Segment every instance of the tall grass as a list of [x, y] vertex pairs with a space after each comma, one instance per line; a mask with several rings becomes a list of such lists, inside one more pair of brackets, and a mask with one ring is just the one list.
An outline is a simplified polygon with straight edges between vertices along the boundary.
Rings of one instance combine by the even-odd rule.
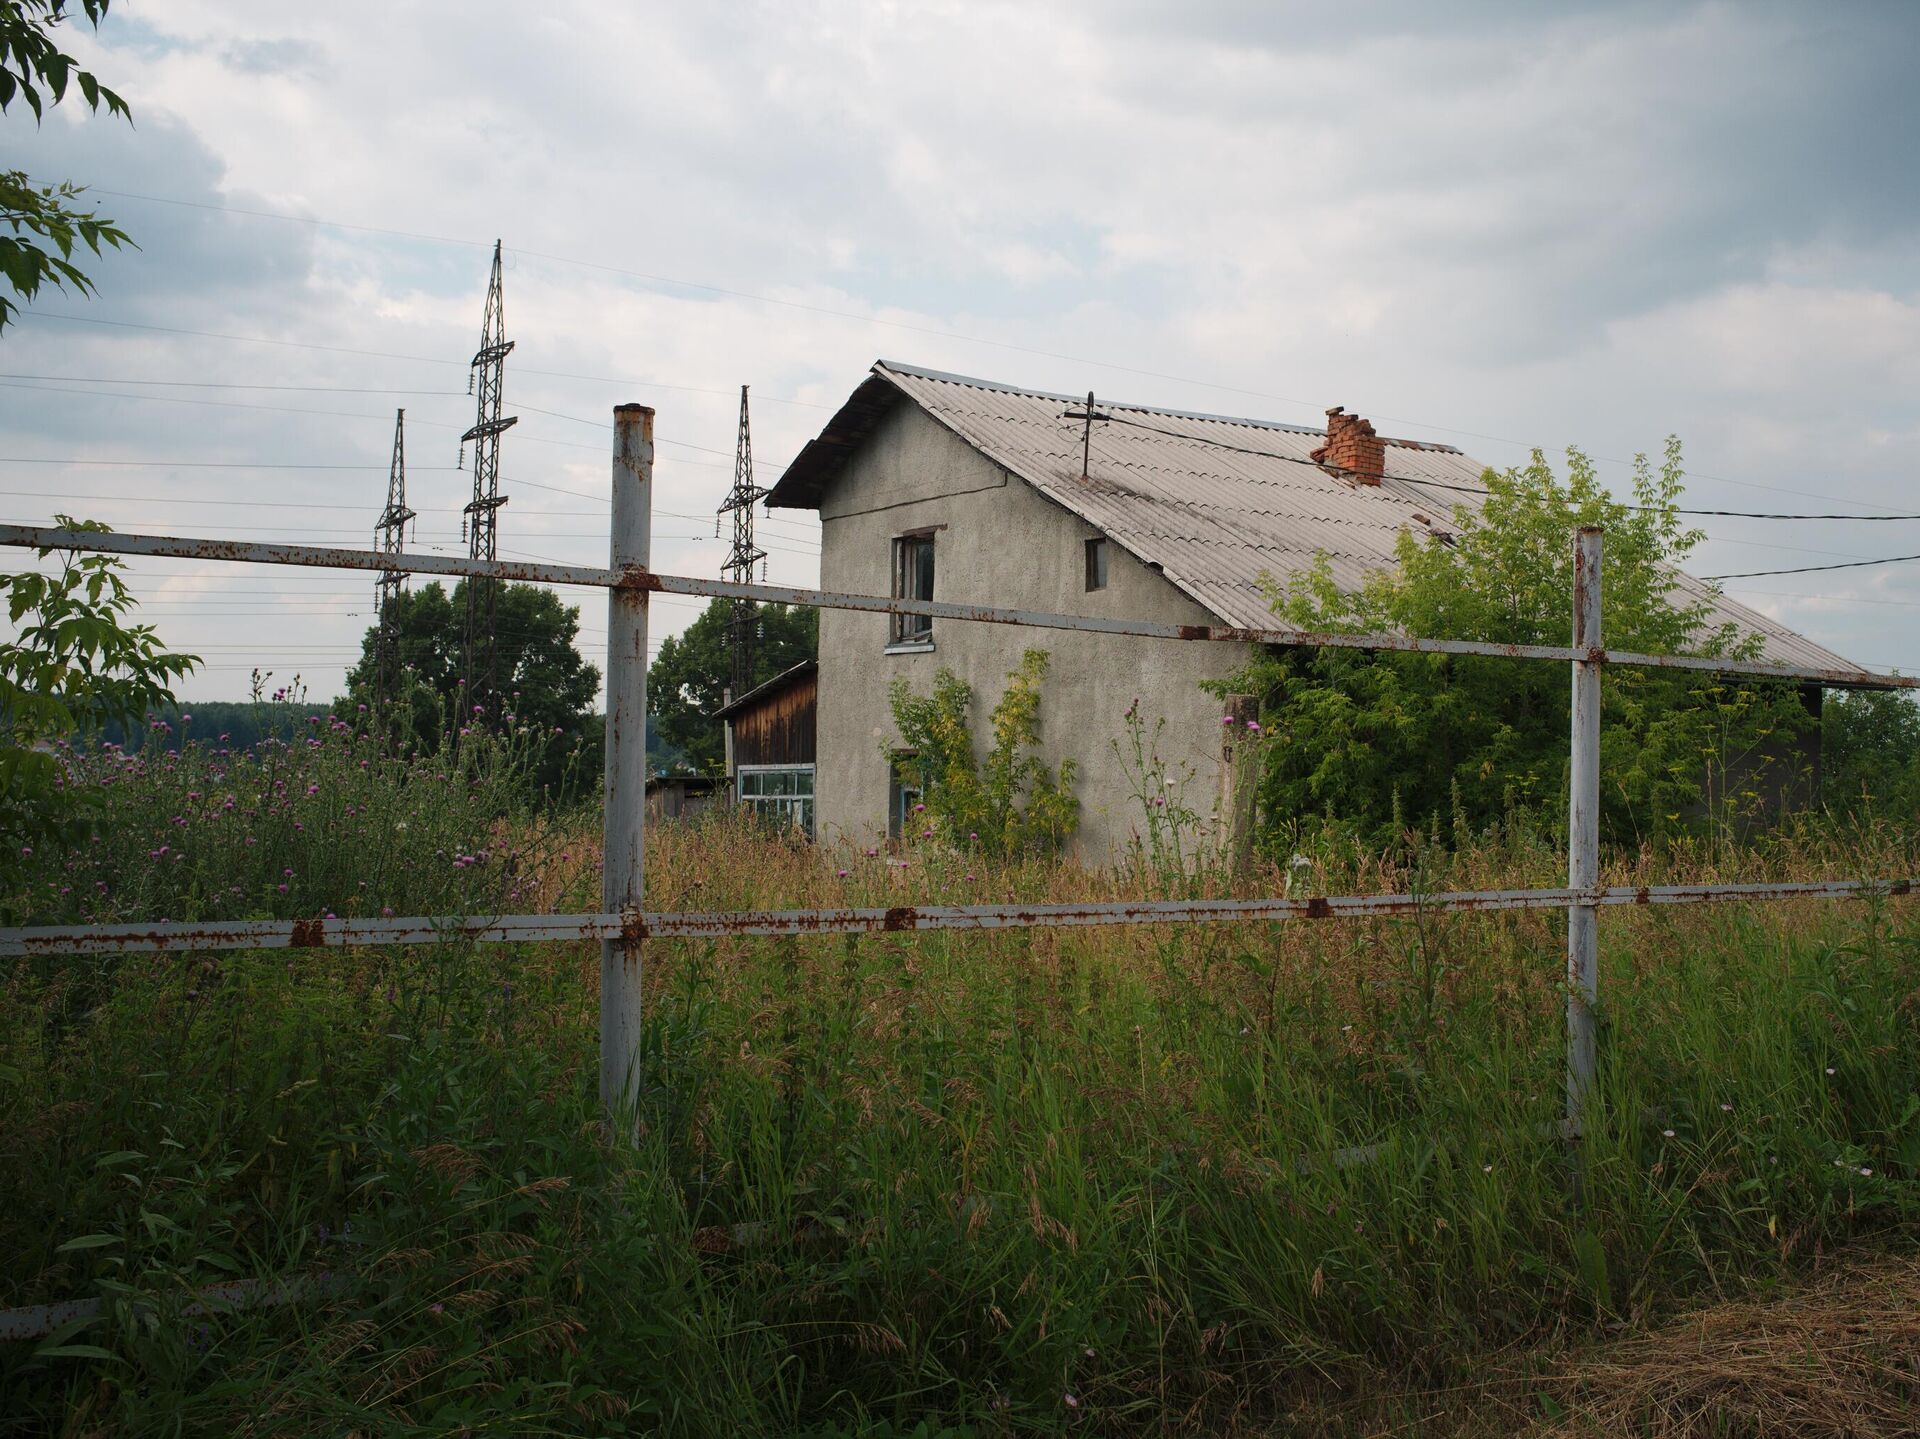
[[[1421, 1420], [1497, 1365], [1524, 1413], [1527, 1373], [1572, 1336], [1639, 1323], [1691, 1297], [1772, 1285], [1838, 1246], [1902, 1242], [1920, 1197], [1920, 952], [1906, 902], [1608, 911], [1603, 922], [1603, 1117], [1581, 1148], [1577, 1204], [1562, 1142], [1562, 933], [1552, 913], [1440, 916], [1360, 922], [651, 943], [640, 1141], [606, 1144], [594, 1099], [597, 951], [564, 945], [124, 959], [77, 1005], [68, 965], [14, 967], [0, 1037], [0, 1304], [101, 1294], [106, 1314], [48, 1344], [0, 1346], [0, 1409], [19, 1429], [142, 1432], [873, 1434], [1368, 1429]], [[354, 742], [339, 734], [305, 750], [351, 791], [320, 816], [303, 787], [274, 818], [272, 861], [208, 841], [203, 879], [138, 893], [189, 914], [445, 905], [582, 903], [595, 888], [594, 816], [554, 821], [495, 806], [436, 767], [387, 776], [382, 821], [362, 823]], [[661, 908], [1085, 897], [1173, 883], [932, 850], [822, 852], [719, 821], [650, 834], [648, 893]], [[1555, 855], [1515, 835], [1463, 853], [1314, 854], [1295, 888], [1442, 888], [1551, 880]], [[1774, 875], [1893, 871], [1898, 836], [1805, 834], [1745, 863]], [[127, 836], [101, 842], [134, 866], [211, 753], [130, 780]], [[239, 1275], [316, 1280], [285, 1304], [183, 1316], [195, 1288]], [[1621, 881], [1724, 874], [1732, 856], [1668, 852], [1616, 858]], [[283, 902], [272, 870], [294, 854], [325, 877]], [[1224, 893], [1235, 880], [1183, 870], [1185, 886]], [[249, 794], [274, 795], [264, 769], [245, 769]]]

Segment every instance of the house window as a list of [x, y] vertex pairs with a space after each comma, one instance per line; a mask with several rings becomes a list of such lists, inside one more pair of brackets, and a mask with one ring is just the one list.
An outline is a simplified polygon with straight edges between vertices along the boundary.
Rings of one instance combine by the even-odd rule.
[[[897, 536], [893, 541], [893, 571], [892, 594], [897, 598], [931, 601], [934, 594], [934, 538], [930, 531]], [[932, 644], [932, 621], [930, 616], [898, 613], [891, 616], [890, 644]]]
[[1105, 537], [1095, 537], [1085, 540], [1085, 589], [1090, 592], [1105, 589], [1108, 582], [1108, 545]]
[[900, 753], [892, 757], [889, 792], [888, 837], [897, 840], [918, 832], [915, 827], [923, 818], [924, 781], [916, 757], [909, 753]]
[[783, 766], [741, 766], [737, 772], [737, 796], [740, 803], [752, 816], [780, 829], [798, 829], [810, 839], [814, 834], [815, 766], [807, 764]]

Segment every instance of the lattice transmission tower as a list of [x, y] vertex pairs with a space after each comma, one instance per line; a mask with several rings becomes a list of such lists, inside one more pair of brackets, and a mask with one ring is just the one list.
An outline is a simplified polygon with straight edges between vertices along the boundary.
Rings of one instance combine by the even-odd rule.
[[[399, 602], [407, 581], [406, 573], [398, 570], [381, 571], [376, 583], [378, 627], [376, 642], [374, 689], [376, 708], [385, 708], [396, 700], [400, 691], [401, 651], [399, 629]], [[386, 503], [374, 530], [375, 550], [395, 557], [401, 553], [407, 524], [417, 516], [406, 504], [404, 437], [404, 409], [397, 410]]]
[[[748, 386], [742, 385], [734, 485], [719, 508], [719, 515], [733, 514], [733, 541], [730, 553], [722, 568], [724, 579], [739, 583], [751, 583], [755, 565], [765, 561], [766, 552], [755, 546], [753, 504], [770, 492], [754, 483], [748, 403]], [[731, 692], [736, 699], [753, 687], [753, 653], [756, 636], [756, 608], [752, 600], [737, 598], [731, 602], [728, 638], [731, 667]]]
[[[508, 500], [499, 493], [500, 435], [517, 422], [517, 416], [502, 417], [504, 361], [513, 348], [504, 331], [501, 244], [496, 240], [484, 313], [481, 344], [471, 363], [470, 391], [477, 396], [475, 424], [462, 436], [462, 462], [466, 442], [473, 442], [473, 497], [465, 508], [463, 525], [471, 559], [497, 559], [498, 511]], [[497, 658], [496, 629], [498, 580], [471, 576], [466, 579], [466, 608], [463, 671], [466, 703], [491, 705], [497, 689]]]

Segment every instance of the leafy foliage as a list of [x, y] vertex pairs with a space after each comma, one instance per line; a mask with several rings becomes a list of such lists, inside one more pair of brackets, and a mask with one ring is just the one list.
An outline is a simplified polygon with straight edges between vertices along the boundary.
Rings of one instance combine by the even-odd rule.
[[[1281, 851], [1305, 831], [1348, 828], [1375, 843], [1395, 841], [1410, 827], [1476, 833], [1517, 814], [1557, 819], [1566, 781], [1569, 696], [1566, 674], [1557, 667], [1482, 657], [1322, 650], [1263, 652], [1247, 670], [1217, 688], [1261, 695], [1270, 733], [1261, 793], [1267, 844]], [[1564, 483], [1537, 451], [1528, 466], [1485, 476], [1490, 495], [1481, 511], [1456, 507], [1449, 539], [1399, 538], [1395, 569], [1376, 573], [1352, 594], [1339, 591], [1324, 555], [1313, 568], [1270, 585], [1275, 612], [1287, 623], [1315, 630], [1388, 632], [1504, 643], [1565, 644], [1569, 632], [1572, 585], [1571, 533], [1579, 525], [1604, 527], [1603, 633], [1609, 646], [1643, 651], [1750, 657], [1759, 640], [1709, 623], [1709, 604], [1673, 590], [1673, 569], [1702, 537], [1676, 513], [1682, 478], [1680, 446], [1671, 439], [1658, 471], [1641, 455], [1634, 466], [1632, 504], [1615, 501], [1599, 484], [1587, 457], [1571, 449]], [[1781, 754], [1809, 722], [1793, 688], [1679, 672], [1612, 668], [1602, 689], [1602, 825], [1613, 841], [1656, 836], [1697, 823], [1704, 814], [1755, 807], [1780, 777]]]
[[[582, 658], [576, 646], [579, 613], [544, 587], [507, 583], [497, 593], [495, 651], [500, 670], [500, 689], [509, 711], [496, 716], [479, 713], [466, 701], [461, 673], [465, 635], [466, 581], [461, 580], [449, 594], [439, 582], [402, 593], [396, 605], [403, 690], [398, 701], [403, 736], [422, 752], [477, 725], [495, 728], [529, 728], [540, 737], [540, 754], [527, 771], [533, 784], [560, 792], [592, 784], [600, 770], [601, 730], [589, 714], [600, 680], [597, 669]], [[361, 658], [346, 677], [347, 697], [336, 706], [343, 714], [372, 703], [378, 635], [377, 625], [364, 635]]]
[[[712, 716], [721, 705], [731, 677], [731, 660], [727, 644], [731, 607], [728, 600], [714, 599], [682, 634], [664, 640], [648, 674], [649, 708], [657, 718], [662, 743], [678, 751], [686, 767], [698, 773], [718, 774], [724, 766], [724, 725]], [[761, 684], [799, 663], [818, 656], [818, 611], [808, 607], [766, 604], [755, 610], [760, 628], [754, 650], [753, 685]]]
[[[95, 291], [91, 280], [72, 262], [77, 247], [83, 246], [97, 257], [105, 246], [116, 248], [132, 243], [126, 233], [98, 215], [73, 204], [83, 190], [71, 183], [37, 184], [21, 169], [0, 170], [0, 275], [22, 301], [31, 301], [46, 284], [88, 295]], [[49, 105], [61, 103], [73, 85], [91, 111], [105, 105], [109, 113], [132, 119], [125, 101], [57, 47], [52, 32], [70, 16], [69, 0], [0, 0], [0, 112], [5, 112], [16, 99], [24, 101], [38, 122]], [[96, 28], [106, 13], [110, 0], [81, 0], [81, 10]], [[15, 301], [0, 293], [0, 331], [18, 311]]]
[[1823, 710], [1822, 761], [1822, 799], [1836, 813], [1858, 815], [1872, 809], [1910, 825], [1920, 813], [1920, 708], [1910, 692], [1857, 691], [1829, 694]]
[[1039, 708], [1049, 657], [1044, 650], [1028, 649], [1019, 667], [1009, 674], [1006, 690], [989, 718], [991, 743], [983, 762], [976, 758], [970, 722], [973, 690], [944, 666], [936, 675], [930, 696], [915, 696], [904, 678], [896, 678], [888, 690], [892, 713], [910, 764], [921, 775], [928, 819], [948, 842], [999, 857], [1056, 851], [1077, 827], [1078, 804], [1072, 793], [1075, 767], [1071, 759], [1062, 760], [1057, 776], [1031, 749], [1039, 742]]
[[[37, 844], [78, 838], [87, 829], [94, 798], [69, 783], [68, 741], [95, 733], [108, 720], [138, 720], [152, 706], [172, 702], [169, 686], [198, 666], [197, 657], [168, 653], [151, 626], [128, 623], [134, 603], [115, 557], [39, 550], [43, 561], [59, 553], [60, 567], [53, 573], [26, 572], [3, 576], [14, 638], [0, 643], [0, 844], [0, 876], [12, 868]], [[109, 527], [60, 515], [57, 522], [66, 529], [103, 532]]]

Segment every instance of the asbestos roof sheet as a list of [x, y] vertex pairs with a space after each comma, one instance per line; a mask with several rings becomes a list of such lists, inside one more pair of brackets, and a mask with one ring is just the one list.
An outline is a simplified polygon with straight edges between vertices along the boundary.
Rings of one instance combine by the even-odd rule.
[[[1088, 475], [1082, 478], [1082, 422], [1062, 416], [1086, 401], [883, 361], [781, 478], [768, 503], [778, 507], [815, 507], [848, 455], [894, 404], [909, 399], [982, 454], [1111, 537], [1228, 625], [1263, 628], [1274, 621], [1261, 581], [1307, 568], [1324, 554], [1341, 589], [1356, 588], [1369, 572], [1392, 567], [1400, 533], [1432, 534], [1450, 529], [1454, 508], [1480, 504], [1484, 464], [1449, 446], [1387, 438], [1386, 478], [1377, 486], [1356, 483], [1314, 464], [1309, 453], [1325, 442], [1324, 430], [1095, 400], [1097, 412], [1114, 417], [1093, 427]], [[1678, 571], [1673, 594], [1684, 603], [1707, 598], [1713, 626], [1732, 621], [1742, 633], [1761, 635], [1765, 661], [1812, 667], [1854, 668], [1850, 661]], [[1465, 490], [1422, 486], [1421, 479]]]

